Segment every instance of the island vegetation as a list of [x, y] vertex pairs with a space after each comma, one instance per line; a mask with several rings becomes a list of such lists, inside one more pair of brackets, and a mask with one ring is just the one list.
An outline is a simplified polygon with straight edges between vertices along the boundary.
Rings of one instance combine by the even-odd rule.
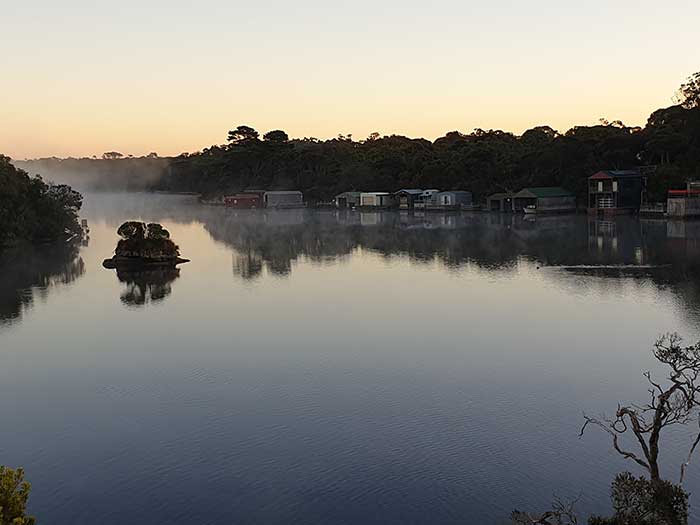
[[148, 224], [137, 221], [127, 221], [118, 228], [117, 233], [121, 238], [118, 242], [113, 257], [104, 261], [103, 265], [108, 268], [161, 265], [172, 266], [189, 261], [180, 257], [179, 247], [170, 239], [170, 234], [162, 225], [155, 223]]
[[0, 155], [0, 247], [21, 241], [36, 242], [47, 242], [64, 241], [82, 235], [82, 230], [78, 220], [78, 213], [82, 205], [82, 195], [67, 185], [46, 183], [41, 177], [30, 177], [26, 172], [15, 167], [8, 157]]

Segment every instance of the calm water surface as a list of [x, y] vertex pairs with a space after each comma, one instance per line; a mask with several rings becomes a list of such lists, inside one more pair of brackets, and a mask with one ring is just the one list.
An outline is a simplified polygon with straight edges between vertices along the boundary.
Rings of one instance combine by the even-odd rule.
[[[608, 511], [608, 485], [616, 472], [635, 467], [613, 454], [606, 436], [594, 431], [578, 440], [582, 412], [613, 412], [618, 401], [645, 401], [644, 370], [656, 370], [649, 347], [661, 332], [678, 331], [690, 340], [700, 337], [700, 225], [622, 219], [612, 222], [588, 221], [587, 217], [539, 217], [533, 220], [486, 214], [405, 216], [398, 213], [274, 212], [243, 212], [199, 206], [189, 198], [139, 195], [88, 195], [84, 211], [92, 229], [89, 245], [75, 250], [51, 248], [5, 253], [0, 259], [0, 464], [24, 467], [33, 486], [30, 510], [50, 525], [190, 523], [205, 524], [505, 523], [512, 508], [541, 509], [555, 496], [579, 496], [581, 513]], [[126, 219], [163, 222], [191, 262], [176, 272], [118, 274], [100, 267], [115, 247], [117, 226]], [[685, 451], [684, 435], [672, 435], [662, 453], [671, 476]], [[700, 462], [691, 468], [687, 489], [700, 495]]]

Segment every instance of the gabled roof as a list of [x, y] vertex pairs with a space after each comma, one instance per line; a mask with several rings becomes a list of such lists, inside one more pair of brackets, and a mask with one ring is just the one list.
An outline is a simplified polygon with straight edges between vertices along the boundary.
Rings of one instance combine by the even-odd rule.
[[396, 194], [403, 193], [413, 195], [419, 195], [423, 193], [423, 189], [402, 189], [398, 191], [397, 190]]
[[445, 190], [447, 191], [442, 191], [438, 193], [440, 194], [471, 194], [471, 192], [464, 190]]
[[637, 170], [602, 170], [591, 176], [589, 180], [609, 179], [618, 178], [639, 178], [643, 175]]
[[357, 191], [346, 191], [336, 195], [336, 198], [344, 196], [358, 196], [363, 192]]
[[569, 191], [560, 187], [534, 187], [532, 188], [524, 188], [513, 196], [515, 198], [523, 198], [521, 197], [534, 198], [569, 197], [575, 196]]

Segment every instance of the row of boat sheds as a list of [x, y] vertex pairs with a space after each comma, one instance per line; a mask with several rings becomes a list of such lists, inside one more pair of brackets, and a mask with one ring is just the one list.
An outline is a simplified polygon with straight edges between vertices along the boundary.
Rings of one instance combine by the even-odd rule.
[[397, 208], [405, 210], [416, 209], [452, 209], [456, 210], [463, 209], [473, 209], [472, 192], [459, 190], [451, 191], [441, 191], [437, 189], [402, 189], [394, 193], [386, 192], [370, 192], [348, 191], [337, 195], [333, 200], [333, 204], [339, 208]]
[[[397, 208], [403, 210], [473, 210], [485, 208], [474, 204], [471, 192], [459, 190], [449, 191], [441, 191], [437, 189], [402, 189], [394, 193], [384, 192], [366, 192], [350, 191], [341, 193], [334, 198], [333, 203], [337, 208]], [[488, 197], [485, 209], [489, 211], [506, 212], [517, 212], [564, 213], [576, 211], [576, 199], [574, 194], [562, 188], [556, 187], [535, 187], [523, 189], [516, 193], [497, 193]]]
[[[474, 204], [472, 192], [460, 190], [443, 191], [436, 189], [404, 189], [394, 192], [375, 192], [346, 191], [335, 196], [331, 204], [338, 208], [421, 210], [482, 210], [506, 213], [576, 213], [578, 204], [575, 194], [563, 187], [528, 187], [516, 192], [505, 192], [492, 194], [486, 199], [485, 206]], [[700, 217], [700, 182], [689, 182], [686, 189], [670, 190], [666, 203], [649, 204], [646, 199], [647, 179], [648, 173], [641, 170], [602, 170], [588, 177], [587, 199], [585, 206], [590, 214], [604, 216], [635, 213], [650, 214], [661, 214], [671, 217]], [[216, 202], [206, 201], [211, 204], [223, 204], [230, 207], [250, 209], [259, 208], [301, 208], [305, 206], [302, 191], [274, 191], [250, 190], [225, 196]]]
[[303, 192], [294, 190], [283, 191], [247, 190], [245, 191], [227, 195], [216, 201], [207, 201], [208, 204], [222, 204], [226, 206], [241, 209], [276, 208], [300, 208], [304, 207], [304, 203]]

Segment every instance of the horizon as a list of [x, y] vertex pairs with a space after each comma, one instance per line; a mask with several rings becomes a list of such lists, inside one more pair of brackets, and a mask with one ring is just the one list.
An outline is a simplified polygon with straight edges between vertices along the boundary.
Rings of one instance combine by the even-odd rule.
[[[601, 118], [623, 121], [627, 126], [643, 126], [652, 110], [672, 105], [675, 90], [697, 68], [693, 54], [677, 52], [694, 46], [693, 21], [700, 17], [700, 5], [683, 2], [683, 14], [649, 1], [611, 4], [598, 0], [583, 6], [565, 6], [546, 0], [523, 5], [502, 1], [487, 5], [444, 1], [430, 6], [393, 2], [378, 6], [366, 1], [347, 6], [326, 6], [315, 0], [306, 0], [293, 6], [276, 2], [268, 6], [232, 5], [216, 0], [193, 6], [157, 1], [144, 4], [129, 0], [117, 11], [80, 0], [57, 6], [45, 1], [17, 7], [5, 16], [7, 28], [0, 37], [3, 70], [12, 72], [0, 88], [3, 99], [13, 101], [0, 109], [0, 152], [18, 160], [51, 157], [89, 157], [114, 150], [140, 157], [154, 151], [164, 158], [224, 143], [227, 130], [244, 123], [262, 132], [283, 128], [291, 137], [329, 139], [341, 134], [361, 140], [373, 132], [432, 140], [454, 130], [499, 129], [518, 135], [535, 126], [548, 125], [562, 132], [576, 125], [596, 125]], [[653, 43], [648, 28], [654, 27]]]

